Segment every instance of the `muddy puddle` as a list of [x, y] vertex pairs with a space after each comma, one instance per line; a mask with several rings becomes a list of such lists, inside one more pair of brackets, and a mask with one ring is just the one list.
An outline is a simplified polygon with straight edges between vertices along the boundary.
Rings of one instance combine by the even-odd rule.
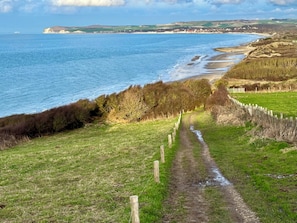
[[[222, 175], [222, 174], [219, 169], [212, 160], [208, 163], [212, 166], [210, 167], [212, 174], [213, 178], [211, 179], [209, 179], [204, 182], [199, 182], [198, 185], [199, 187], [214, 186], [228, 186], [232, 184]], [[206, 145], [202, 135], [201, 131], [197, 130], [194, 129], [194, 126], [190, 126], [190, 130], [196, 135], [199, 142], [205, 145]], [[209, 150], [207, 146], [203, 146], [206, 151], [204, 151], [205, 156], [207, 156], [206, 159], [210, 161], [210, 159]]]

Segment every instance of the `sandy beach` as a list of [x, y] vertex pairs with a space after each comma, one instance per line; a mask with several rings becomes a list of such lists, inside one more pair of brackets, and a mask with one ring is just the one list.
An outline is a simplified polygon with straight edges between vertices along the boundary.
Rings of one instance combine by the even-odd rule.
[[218, 48], [214, 49], [219, 52], [221, 52], [221, 54], [215, 56], [208, 59], [208, 62], [205, 67], [207, 69], [207, 73], [203, 73], [193, 77], [189, 78], [190, 79], [207, 79], [212, 83], [221, 78], [225, 73], [225, 72], [233, 66], [240, 61], [238, 56], [242, 56], [246, 57], [249, 53], [255, 49], [255, 47], [252, 47], [248, 45], [239, 45], [241, 46], [230, 47]]
[[239, 46], [232, 47], [216, 48], [215, 50], [220, 52], [229, 53], [242, 54], [247, 55], [256, 48], [249, 45], [241, 45]]

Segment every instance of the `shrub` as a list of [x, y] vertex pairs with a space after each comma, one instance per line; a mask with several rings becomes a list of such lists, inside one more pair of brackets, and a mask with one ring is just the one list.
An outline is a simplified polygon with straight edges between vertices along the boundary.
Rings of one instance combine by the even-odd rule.
[[192, 110], [196, 107], [205, 104], [207, 98], [211, 92], [211, 87], [208, 81], [204, 79], [202, 80], [190, 80], [183, 82], [164, 83], [160, 81], [152, 84], [148, 84], [143, 87], [137, 86], [131, 86], [127, 89], [117, 94], [105, 95], [99, 97], [95, 100], [99, 109], [102, 114], [102, 116], [110, 121], [123, 122], [139, 121], [140, 119], [156, 118], [160, 116], [169, 116], [177, 114], [183, 110]]
[[222, 106], [226, 105], [229, 101], [228, 94], [228, 92], [225, 86], [223, 85], [219, 85], [216, 91], [207, 99], [206, 106], [207, 109], [210, 109], [215, 106]]
[[195, 100], [196, 106], [206, 105], [205, 104], [207, 99], [211, 93], [211, 86], [208, 80], [206, 79], [202, 79], [200, 80], [188, 80], [183, 83], [183, 85], [191, 91], [194, 96], [195, 97], [191, 100]]
[[3, 150], [16, 145], [20, 142], [29, 140], [28, 137], [23, 137], [19, 138], [15, 137], [17, 136], [11, 135], [0, 133], [0, 150]]
[[122, 100], [119, 103], [119, 112], [120, 118], [126, 121], [130, 122], [137, 121], [141, 120], [144, 115], [148, 109], [147, 105], [145, 104], [142, 89], [139, 87], [133, 87], [123, 92], [122, 96]]
[[101, 121], [106, 120], [120, 122], [132, 122], [144, 119], [175, 115], [183, 110], [186, 111], [192, 110], [199, 106], [205, 104], [207, 98], [211, 92], [211, 87], [208, 81], [204, 80], [190, 80], [183, 82], [179, 82], [167, 83], [159, 82], [152, 84], [148, 84], [143, 87], [137, 86], [131, 86], [127, 89], [121, 92], [108, 95], [103, 95], [99, 97], [93, 102], [86, 100], [81, 100], [75, 103], [51, 109], [41, 113], [30, 115], [16, 115], [0, 119], [0, 134], [11, 136], [18, 138], [27, 137], [31, 138], [63, 131], [70, 130], [82, 127], [86, 123], [93, 121], [95, 118]]
[[92, 115], [97, 114], [98, 112], [98, 108], [95, 103], [90, 102], [87, 100], [83, 100], [76, 103], [51, 109], [44, 112], [32, 115], [19, 115], [8, 117], [1, 119], [1, 124], [0, 133], [14, 136], [18, 137], [27, 136], [31, 138], [55, 133], [66, 130], [70, 130], [81, 127], [86, 123], [92, 120]]

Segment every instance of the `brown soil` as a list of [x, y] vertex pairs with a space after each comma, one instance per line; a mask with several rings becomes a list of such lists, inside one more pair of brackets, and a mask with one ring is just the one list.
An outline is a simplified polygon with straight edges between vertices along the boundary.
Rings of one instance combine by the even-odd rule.
[[[208, 147], [202, 138], [196, 137], [192, 130], [190, 130], [190, 126], [198, 125], [194, 121], [197, 114], [193, 113], [184, 115], [180, 132], [180, 148], [178, 149], [177, 154], [172, 167], [172, 175], [170, 183], [170, 193], [165, 205], [166, 212], [163, 217], [162, 223], [171, 223], [176, 222], [180, 223], [203, 222], [209, 222], [211, 218], [209, 209], [209, 204], [204, 195], [204, 186], [216, 186], [222, 193], [228, 207], [226, 207], [233, 222], [244, 222], [257, 223], [259, 221], [255, 214], [250, 210], [232, 184], [226, 180], [227, 184], [217, 179], [214, 169], [218, 170], [216, 164], [210, 155]], [[199, 165], [204, 165], [207, 170], [208, 176], [203, 178], [208, 180], [209, 184], [205, 184], [202, 188], [201, 184], [202, 180]], [[203, 159], [203, 164], [199, 164], [194, 154], [194, 150], [198, 150], [199, 148]]]

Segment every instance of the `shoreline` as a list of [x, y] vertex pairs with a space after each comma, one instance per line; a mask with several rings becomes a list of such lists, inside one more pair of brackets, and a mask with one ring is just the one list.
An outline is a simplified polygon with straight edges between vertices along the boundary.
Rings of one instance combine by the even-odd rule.
[[[253, 51], [257, 47], [251, 47], [249, 42], [248, 44], [231, 47], [224, 47], [214, 48], [215, 51], [220, 52], [220, 54], [214, 56], [206, 60], [208, 61], [206, 65], [205, 64], [205, 69], [210, 72], [204, 72], [191, 77], [184, 78], [177, 81], [183, 81], [193, 79], [208, 79], [211, 84], [220, 79], [221, 79], [228, 70], [248, 56], [249, 53]], [[243, 56], [243, 58], [239, 59], [240, 56]]]
[[[189, 79], [208, 79], [211, 84], [215, 82], [217, 80], [223, 77], [225, 73], [235, 65], [245, 59], [252, 51], [256, 49], [256, 47], [252, 47], [250, 44], [253, 42], [249, 42], [244, 44], [230, 47], [222, 47], [214, 48], [214, 50], [221, 53], [217, 55], [210, 58], [208, 63], [206, 64], [205, 68], [212, 72], [206, 73], [202, 73], [192, 77], [182, 79], [181, 81]], [[249, 33], [261, 36], [264, 38], [273, 36], [267, 33]], [[231, 58], [237, 56], [243, 56], [243, 58], [238, 61], [238, 62], [234, 59]], [[226, 69], [224, 70], [222, 72], [222, 69]]]
[[[211, 48], [216, 51], [221, 53], [212, 56], [208, 56], [194, 55], [192, 59], [189, 59], [189, 63], [195, 63], [196, 61], [200, 64], [199, 60], [203, 59], [203, 63], [201, 66], [202, 69], [193, 70], [193, 71], [190, 75], [186, 77], [182, 77], [182, 76], [178, 79], [169, 81], [163, 80], [164, 84], [165, 83], [184, 81], [190, 79], [208, 79], [211, 84], [223, 77], [226, 72], [233, 66], [237, 63], [243, 59], [238, 60], [238, 56], [243, 54], [243, 50], [246, 54], [250, 48], [246, 48], [247, 45], [241, 46], [228, 47], [220, 48]], [[3, 118], [15, 115], [24, 114], [34, 114], [39, 113], [52, 108], [48, 108], [41, 111], [26, 112], [18, 113], [14, 113], [7, 115], [1, 116], [0, 118]], [[65, 103], [53, 107], [60, 107], [74, 102]], [[95, 97], [101, 96], [100, 94]], [[88, 100], [93, 100], [92, 98]], [[114, 92], [117, 93], [119, 92]]]

